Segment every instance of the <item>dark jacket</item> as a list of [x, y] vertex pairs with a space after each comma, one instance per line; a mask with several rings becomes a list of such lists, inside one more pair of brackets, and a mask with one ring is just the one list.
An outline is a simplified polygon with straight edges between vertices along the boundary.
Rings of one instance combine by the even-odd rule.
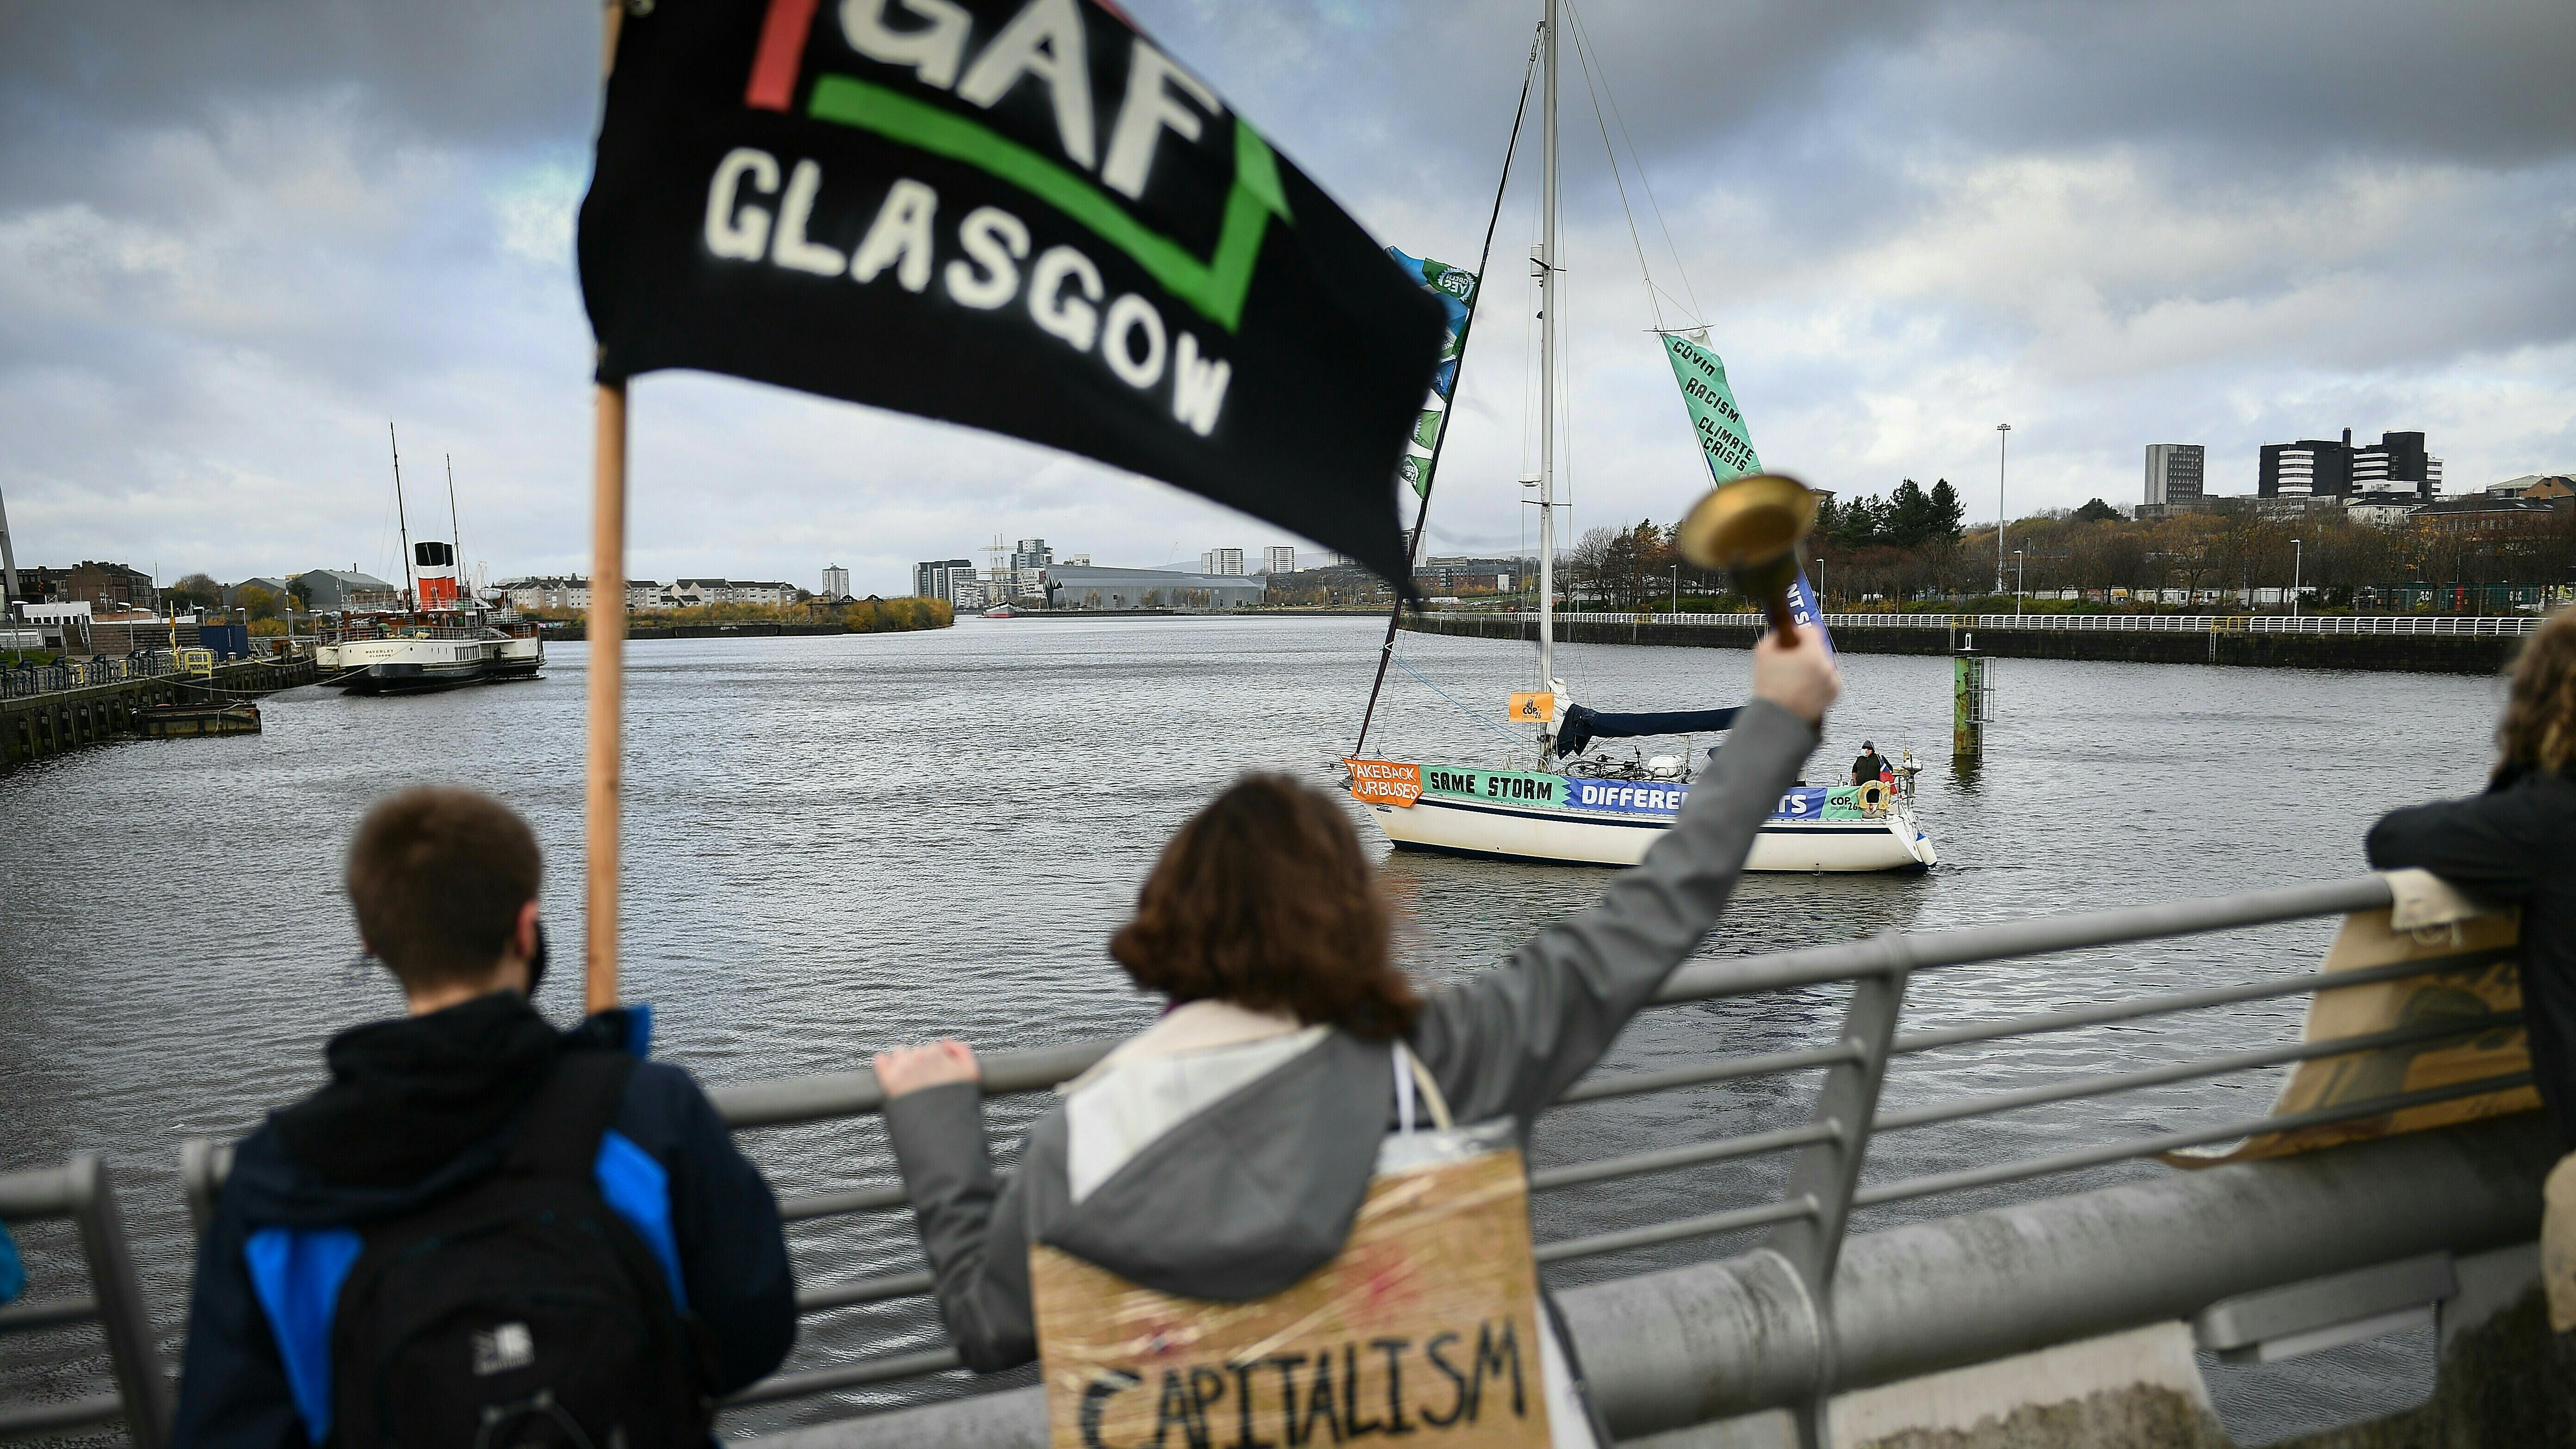
[[2517, 770], [2478, 796], [2399, 809], [2377, 821], [2367, 836], [2368, 860], [2377, 869], [2424, 868], [2479, 897], [2522, 906], [2520, 973], [2527, 1031], [2537, 1086], [2565, 1145], [2576, 1151], [2576, 1042], [2576, 777]]
[[1880, 779], [1882, 773], [1889, 769], [1887, 761], [1873, 750], [1860, 755], [1852, 765], [1851, 782], [1855, 786]]
[[[1187, 1119], [1145, 1147], [1077, 1204], [1068, 1189], [1067, 1116], [1060, 1104], [1031, 1127], [1018, 1170], [1005, 1182], [992, 1170], [973, 1084], [925, 1089], [890, 1102], [885, 1115], [932, 1267], [941, 1313], [966, 1363], [987, 1373], [1030, 1361], [1037, 1354], [1027, 1260], [1031, 1241], [1049, 1242], [1148, 1287], [1199, 1298], [1250, 1299], [1283, 1289], [1339, 1253], [1371, 1179], [1378, 1146], [1396, 1115], [1388, 1047], [1339, 1032]], [[1759, 828], [1817, 741], [1815, 729], [1774, 704], [1746, 706], [1711, 772], [1694, 785], [1673, 828], [1591, 908], [1531, 938], [1504, 965], [1429, 996], [1410, 1040], [1461, 1124], [1511, 1117], [1522, 1128], [1596, 1062], [1628, 1020], [1714, 927]]]
[[[427, 1015], [371, 1024], [338, 1035], [326, 1050], [333, 1081], [302, 1101], [279, 1111], [241, 1144], [199, 1254], [174, 1441], [178, 1446], [308, 1449], [328, 1424], [328, 1322], [349, 1259], [327, 1249], [351, 1225], [402, 1215], [494, 1168], [552, 1062], [565, 1051], [626, 1049], [648, 1026], [641, 1012], [607, 1012], [570, 1033], [557, 1032], [516, 992], [498, 992]], [[796, 1332], [794, 1289], [776, 1204], [763, 1178], [735, 1148], [726, 1125], [683, 1069], [651, 1061], [637, 1063], [601, 1152], [601, 1190], [673, 1276], [686, 1311], [705, 1325], [725, 1392], [762, 1377], [784, 1359]], [[276, 1322], [262, 1297], [286, 1305], [287, 1322]]]

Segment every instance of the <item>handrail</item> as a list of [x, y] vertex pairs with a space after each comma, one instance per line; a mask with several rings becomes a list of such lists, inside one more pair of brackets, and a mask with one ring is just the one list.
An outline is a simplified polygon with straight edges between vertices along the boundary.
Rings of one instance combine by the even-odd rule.
[[[2262, 633], [2349, 635], [2520, 637], [2534, 633], [2542, 620], [2539, 615], [2406, 615], [2384, 616], [2301, 615], [2009, 614], [1976, 615], [1916, 612], [1826, 614], [1823, 621], [1830, 630], [1893, 629], [1940, 631]], [[1642, 611], [1560, 611], [1554, 616], [1559, 624], [1668, 625], [1730, 628], [1757, 631], [1767, 627], [1766, 617], [1757, 613], [1701, 613]], [[1435, 616], [1529, 620], [1539, 617], [1532, 611], [1455, 610]]]
[[70, 1219], [78, 1232], [90, 1293], [18, 1304], [0, 1311], [0, 1333], [27, 1332], [95, 1321], [104, 1337], [116, 1391], [58, 1403], [0, 1406], [0, 1437], [87, 1428], [123, 1420], [137, 1449], [157, 1449], [168, 1440], [171, 1409], [169, 1391], [140, 1289], [113, 1187], [100, 1156], [83, 1152], [58, 1167], [0, 1173], [0, 1223]]
[[[2519, 1012], [2499, 1012], [2409, 1025], [2339, 1040], [2265, 1045], [2110, 1073], [2080, 1074], [2036, 1085], [1878, 1111], [1879, 1084], [1891, 1062], [1949, 1048], [2485, 966], [2511, 953], [2490, 949], [2333, 974], [2308, 969], [2217, 987], [2173, 991], [1902, 1034], [1896, 1028], [1906, 983], [1917, 972], [2248, 928], [2388, 907], [2394, 898], [2387, 878], [2371, 875], [2208, 898], [1871, 938], [1861, 941], [1693, 963], [1674, 973], [1651, 1003], [1659, 1008], [1839, 982], [1853, 984], [1852, 1008], [1831, 1041], [1800, 1049], [1729, 1055], [1583, 1080], [1559, 1098], [1574, 1103], [1808, 1071], [1824, 1074], [1814, 1112], [1804, 1123], [1543, 1167], [1531, 1173], [1532, 1190], [1552, 1193], [1725, 1161], [1794, 1152], [1788, 1189], [1767, 1202], [1537, 1244], [1538, 1261], [1549, 1265], [1764, 1228], [1772, 1254], [1795, 1270], [1808, 1311], [1831, 1323], [1836, 1261], [1852, 1211], [2057, 1175], [2198, 1145], [2373, 1116], [2527, 1085], [2525, 1072], [2297, 1112], [2266, 1115], [1885, 1181], [1860, 1180], [1873, 1136], [2364, 1051], [2453, 1040], [2520, 1024]], [[737, 1131], [866, 1117], [884, 1105], [873, 1072], [863, 1069], [717, 1087], [709, 1095]], [[954, 1351], [911, 1328], [873, 1354], [771, 1377], [731, 1398], [728, 1407], [746, 1407], [947, 1372], [959, 1364]], [[986, 1097], [1044, 1092], [1093, 1066], [1115, 1043], [1088, 1041], [980, 1055]], [[908, 1198], [881, 1152], [856, 1164], [874, 1182], [787, 1197], [780, 1208], [791, 1222], [903, 1210]], [[918, 1266], [802, 1285], [796, 1302], [801, 1315], [835, 1313], [928, 1294], [932, 1275]], [[208, 1203], [228, 1153], [200, 1139], [182, 1154], [192, 1201]], [[1819, 1396], [1797, 1401], [1801, 1414], [1821, 1414]]]

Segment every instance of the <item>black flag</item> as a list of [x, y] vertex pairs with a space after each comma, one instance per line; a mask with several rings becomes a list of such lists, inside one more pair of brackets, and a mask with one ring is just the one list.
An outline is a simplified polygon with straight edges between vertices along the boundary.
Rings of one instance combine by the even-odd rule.
[[1210, 89], [1100, 0], [659, 0], [624, 19], [579, 235], [579, 268], [605, 382], [671, 366], [705, 369], [1010, 433], [1168, 481], [1343, 551], [1403, 587], [1407, 574], [1394, 502], [1395, 467], [1442, 345], [1441, 307], [1348, 217]]

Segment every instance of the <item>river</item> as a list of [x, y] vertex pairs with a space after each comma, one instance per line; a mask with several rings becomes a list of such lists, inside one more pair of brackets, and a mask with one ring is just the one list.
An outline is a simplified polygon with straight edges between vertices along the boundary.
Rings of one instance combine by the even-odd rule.
[[[714, 1083], [851, 1067], [879, 1047], [948, 1033], [996, 1049], [1128, 1033], [1153, 1016], [1102, 949], [1171, 828], [1235, 773], [1268, 767], [1323, 781], [1357, 721], [1382, 624], [1358, 618], [975, 621], [932, 634], [635, 643], [628, 649], [625, 994], [657, 1006], [657, 1051]], [[103, 1149], [124, 1189], [147, 1285], [175, 1350], [190, 1241], [175, 1187], [176, 1142], [189, 1134], [235, 1135], [321, 1079], [319, 1049], [336, 1029], [398, 1009], [387, 980], [363, 965], [336, 873], [355, 819], [376, 796], [409, 782], [470, 782], [524, 810], [548, 849], [545, 907], [565, 976], [580, 959], [584, 646], [554, 645], [544, 680], [420, 698], [364, 699], [308, 687], [271, 698], [263, 735], [93, 747], [0, 776], [0, 1093], [10, 1105], [0, 1169]], [[1920, 809], [1944, 862], [1923, 877], [1750, 877], [1707, 956], [2350, 876], [2367, 823], [2388, 807], [2479, 785], [2501, 680], [2017, 660], [1995, 666], [2000, 714], [1980, 773], [1949, 770], [1947, 660], [1848, 656], [1844, 700], [1809, 777], [1837, 776], [1866, 737], [1924, 759]], [[2303, 968], [2319, 956], [2331, 926], [2305, 922], [2244, 936], [1930, 973], [1908, 997], [1908, 1030]], [[1474, 972], [1599, 892], [1606, 872], [1401, 855], [1386, 863], [1413, 969], [1432, 982]], [[1928, 1055], [1898, 1064], [1886, 1100], [1898, 1106], [2287, 1039], [2301, 1007], [2289, 1001]], [[1870, 1181], [2256, 1114], [2274, 1081], [2262, 1072], [1879, 1138]], [[2427, 1330], [2258, 1370], [2211, 1369], [2222, 1414], [2247, 1443], [2404, 1405], [2430, 1386]], [[1494, 754], [1504, 691], [1527, 687], [1527, 646], [1406, 634], [1381, 710], [1377, 748], [1474, 760]], [[1533, 1148], [1543, 1164], [1787, 1124], [1803, 1117], [1811, 1076], [1583, 1106], [1547, 1118]], [[1836, 1023], [1839, 991], [1650, 1012], [1621, 1040], [1610, 1066], [1820, 1043]], [[1741, 700], [1749, 657], [1740, 651], [1570, 645], [1558, 666], [1583, 700], [1608, 708], [1688, 708]], [[1542, 1240], [1753, 1203], [1777, 1190], [1779, 1159], [1678, 1171], [1539, 1201]], [[758, 1132], [746, 1140], [784, 1192], [883, 1179], [882, 1134], [871, 1124]], [[887, 1218], [794, 1228], [807, 1272], [832, 1277], [911, 1266], [909, 1224]], [[935, 1328], [919, 1299], [809, 1319], [793, 1366], [814, 1366], [860, 1342], [922, 1343]], [[0, 1355], [0, 1398], [66, 1393], [99, 1367], [88, 1340], [47, 1336]], [[1862, 1213], [1855, 1230], [2166, 1171], [2131, 1165]], [[923, 1393], [915, 1386], [728, 1416], [729, 1434], [806, 1422]], [[1744, 1249], [1733, 1237], [1569, 1265], [1564, 1284]], [[578, 1010], [578, 983], [553, 981], [539, 1003], [563, 1020]], [[1034, 1107], [996, 1106], [997, 1146]]]

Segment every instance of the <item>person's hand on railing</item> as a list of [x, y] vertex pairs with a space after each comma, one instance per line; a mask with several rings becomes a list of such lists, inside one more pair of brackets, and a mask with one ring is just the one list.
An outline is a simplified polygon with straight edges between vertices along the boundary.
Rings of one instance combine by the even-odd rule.
[[1839, 695], [1839, 674], [1814, 628], [1801, 626], [1766, 634], [1754, 648], [1753, 697], [1768, 700], [1817, 726]]
[[877, 1053], [872, 1062], [878, 1082], [887, 1101], [931, 1087], [980, 1080], [980, 1068], [970, 1048], [955, 1039], [942, 1039], [932, 1043]]

